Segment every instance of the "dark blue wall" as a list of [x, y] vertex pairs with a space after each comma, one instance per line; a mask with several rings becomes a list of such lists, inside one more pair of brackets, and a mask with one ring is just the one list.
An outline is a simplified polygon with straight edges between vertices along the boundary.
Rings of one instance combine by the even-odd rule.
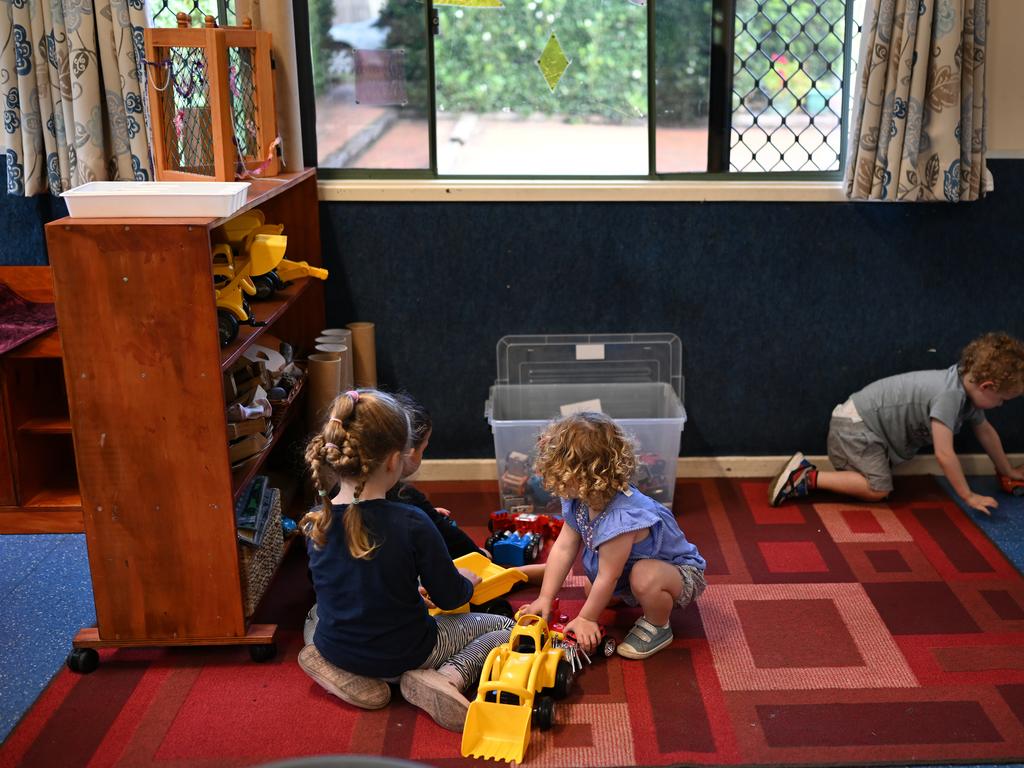
[[[955, 206], [810, 203], [322, 203], [321, 220], [325, 260], [332, 273], [327, 285], [329, 326], [358, 319], [376, 321], [380, 384], [408, 388], [430, 408], [437, 424], [430, 457], [488, 457], [494, 452], [483, 411], [489, 385], [495, 379], [495, 343], [505, 334], [667, 331], [683, 339], [688, 421], [682, 440], [683, 455], [781, 454], [797, 449], [823, 453], [828, 414], [835, 403], [871, 380], [904, 370], [948, 366], [968, 340], [986, 330], [1003, 329], [1024, 337], [1024, 319], [1017, 282], [1024, 245], [1020, 200], [1024, 198], [1024, 161], [990, 161], [997, 191], [983, 202]], [[1010, 452], [1024, 450], [1024, 406], [1018, 400], [991, 416]], [[38, 233], [40, 215], [26, 202], [0, 201], [0, 221]], [[25, 247], [0, 241], [0, 263], [37, 263], [40, 234]], [[978, 450], [972, 439], [964, 439], [963, 450]]]

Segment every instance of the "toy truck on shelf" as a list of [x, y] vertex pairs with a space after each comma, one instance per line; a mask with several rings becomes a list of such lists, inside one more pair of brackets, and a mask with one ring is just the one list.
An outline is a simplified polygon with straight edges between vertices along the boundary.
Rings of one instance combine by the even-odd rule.
[[453, 610], [443, 610], [435, 607], [429, 611], [432, 615], [462, 613], [471, 611], [501, 615], [511, 618], [516, 614], [510, 603], [504, 597], [515, 583], [527, 580], [526, 574], [510, 568], [504, 568], [478, 553], [471, 553], [454, 559], [455, 567], [469, 569], [481, 579], [475, 587], [470, 602]]
[[566, 658], [563, 635], [551, 630], [541, 616], [523, 615], [519, 617], [508, 642], [492, 650], [486, 660], [482, 671], [476, 699], [470, 704], [462, 737], [461, 754], [465, 756], [521, 763], [528, 746], [532, 724], [546, 731], [555, 723], [555, 699], [566, 697], [574, 679], [572, 663]]

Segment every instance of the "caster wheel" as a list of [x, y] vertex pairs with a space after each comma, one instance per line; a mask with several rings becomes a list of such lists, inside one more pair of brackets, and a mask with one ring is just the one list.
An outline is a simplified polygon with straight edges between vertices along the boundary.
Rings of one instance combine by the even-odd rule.
[[614, 655], [618, 644], [614, 638], [608, 637], [603, 642], [601, 646], [602, 652], [605, 657], [610, 657]]
[[75, 648], [69, 654], [66, 660], [66, 665], [71, 671], [83, 674], [88, 674], [96, 670], [99, 665], [99, 656], [97, 651], [92, 648]]
[[249, 646], [249, 651], [251, 659], [255, 662], [260, 663], [273, 659], [276, 654], [277, 649], [275, 643], [268, 643], [270, 644], [254, 645]]
[[239, 322], [235, 316], [223, 310], [218, 310], [218, 328], [220, 343], [223, 348], [229, 345], [237, 338], [239, 328]]

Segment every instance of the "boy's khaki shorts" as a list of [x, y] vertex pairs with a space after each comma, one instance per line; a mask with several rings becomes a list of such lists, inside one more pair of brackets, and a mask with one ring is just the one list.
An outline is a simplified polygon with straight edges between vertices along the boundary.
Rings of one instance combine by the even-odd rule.
[[893, 490], [892, 471], [886, 444], [883, 439], [869, 429], [864, 423], [841, 417], [832, 417], [827, 440], [828, 456], [835, 470], [853, 470], [866, 478], [872, 491], [889, 493]]

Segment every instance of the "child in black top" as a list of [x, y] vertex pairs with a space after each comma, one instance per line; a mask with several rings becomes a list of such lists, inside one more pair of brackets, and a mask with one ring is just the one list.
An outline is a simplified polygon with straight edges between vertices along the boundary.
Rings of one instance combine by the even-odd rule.
[[[430, 617], [419, 591], [421, 582], [437, 605], [449, 610], [469, 602], [477, 576], [455, 568], [436, 526], [417, 508], [384, 498], [402, 474], [409, 433], [407, 414], [392, 396], [373, 390], [345, 392], [336, 399], [322, 431], [310, 440], [305, 457], [323, 505], [302, 518], [301, 528], [305, 534], [318, 606], [310, 643], [301, 650], [298, 661], [303, 670], [326, 690], [356, 706], [373, 709], [385, 706], [391, 698], [387, 681], [400, 678], [402, 695], [447, 729], [462, 730], [469, 703], [462, 692], [475, 685], [489, 650], [508, 640], [512, 621], [503, 617], [471, 613]], [[327, 490], [340, 484], [340, 489], [332, 500]]]

